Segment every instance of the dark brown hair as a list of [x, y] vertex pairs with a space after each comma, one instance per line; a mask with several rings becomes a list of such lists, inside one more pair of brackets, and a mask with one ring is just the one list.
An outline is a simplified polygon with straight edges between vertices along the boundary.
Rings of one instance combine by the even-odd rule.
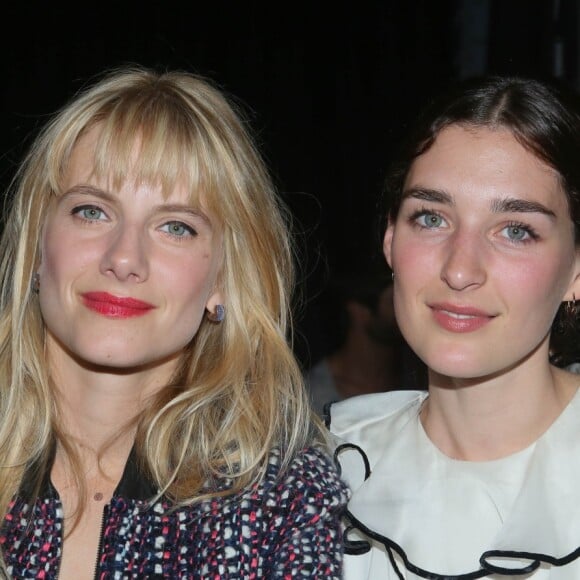
[[[419, 117], [403, 143], [387, 177], [385, 191], [386, 213], [389, 219], [395, 220], [399, 212], [405, 180], [415, 159], [429, 150], [442, 130], [452, 125], [509, 130], [521, 145], [557, 172], [568, 201], [570, 216], [574, 224], [576, 244], [580, 246], [580, 97], [566, 86], [524, 78], [489, 76], [466, 80], [432, 101]], [[552, 361], [561, 367], [580, 359], [579, 301], [572, 305], [565, 302], [559, 310], [552, 327]]]
[[456, 124], [474, 127], [502, 128], [509, 130], [522, 145], [559, 174], [569, 203], [570, 214], [575, 226], [576, 238], [580, 243], [580, 100], [576, 94], [561, 86], [524, 78], [491, 76], [468, 80], [459, 84], [433, 101], [419, 118], [403, 144], [386, 181], [388, 216], [392, 219], [396, 218], [400, 205], [403, 187], [408, 173], [415, 159], [427, 151], [444, 128]]

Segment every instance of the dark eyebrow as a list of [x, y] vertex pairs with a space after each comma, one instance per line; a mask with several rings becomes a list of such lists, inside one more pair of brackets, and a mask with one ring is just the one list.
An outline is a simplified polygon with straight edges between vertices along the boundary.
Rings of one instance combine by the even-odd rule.
[[[551, 218], [556, 218], [555, 212], [538, 202], [514, 198], [494, 199], [491, 204], [491, 210], [495, 213], [540, 213]], [[449, 194], [442, 190], [418, 187], [414, 187], [404, 191], [402, 199], [412, 198], [430, 202], [446, 204], [451, 206], [455, 205], [453, 197]]]
[[446, 192], [442, 190], [417, 187], [413, 187], [403, 191], [402, 201], [408, 198], [412, 198], [425, 201], [445, 204], [453, 206], [455, 203], [452, 196]]
[[556, 214], [552, 210], [537, 202], [513, 198], [505, 198], [503, 199], [497, 199], [492, 201], [491, 210], [495, 213], [513, 212], [516, 213], [540, 213], [546, 215], [551, 218], [556, 218]]

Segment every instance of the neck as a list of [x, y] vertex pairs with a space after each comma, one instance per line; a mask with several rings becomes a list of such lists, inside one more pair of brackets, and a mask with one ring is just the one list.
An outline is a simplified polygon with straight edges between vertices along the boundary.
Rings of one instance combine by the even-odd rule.
[[[112, 441], [125, 439], [124, 432], [131, 432], [131, 439], [135, 430], [130, 428], [146, 404], [148, 399], [153, 396], [169, 382], [177, 364], [175, 360], [165, 362], [153, 368], [120, 370], [88, 366], [69, 356], [63, 349], [49, 345], [48, 358], [51, 363], [51, 376], [55, 387], [63, 433], [70, 438], [70, 443], [99, 454], [103, 448], [113, 448]], [[126, 443], [121, 445], [125, 453]]]
[[456, 459], [478, 461], [497, 459], [524, 449], [538, 439], [558, 417], [576, 392], [579, 378], [549, 365], [546, 354], [546, 358], [534, 357], [500, 375], [478, 379], [463, 380], [440, 376], [430, 370], [429, 383], [429, 396], [420, 415], [426, 432], [435, 445], [445, 454]]

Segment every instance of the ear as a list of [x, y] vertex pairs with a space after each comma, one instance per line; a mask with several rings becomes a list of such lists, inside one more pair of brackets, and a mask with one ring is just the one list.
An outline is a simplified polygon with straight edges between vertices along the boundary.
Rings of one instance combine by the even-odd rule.
[[383, 242], [383, 252], [389, 266], [393, 271], [392, 260], [392, 246], [395, 226], [393, 221], [389, 217], [388, 223]]
[[573, 278], [563, 299], [565, 301], [571, 301], [580, 300], [580, 248], [577, 248], [575, 258]]

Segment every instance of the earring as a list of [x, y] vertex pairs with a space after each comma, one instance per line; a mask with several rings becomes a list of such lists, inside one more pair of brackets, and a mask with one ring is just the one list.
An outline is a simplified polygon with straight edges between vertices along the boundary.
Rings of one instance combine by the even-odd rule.
[[213, 313], [208, 311], [207, 316], [208, 320], [215, 323], [220, 323], [224, 320], [225, 316], [225, 309], [224, 305], [217, 304]]
[[33, 293], [37, 294], [39, 293], [40, 285], [40, 276], [38, 272], [36, 272], [32, 277], [30, 286]]
[[570, 320], [574, 320], [576, 318], [578, 311], [578, 307], [576, 298], [574, 293], [571, 301], [566, 301], [564, 305], [564, 310], [566, 315]]
[[579, 312], [578, 303], [574, 293], [572, 296], [572, 300], [567, 301], [563, 301], [555, 321], [554, 329], [558, 334], [563, 335], [571, 331], [574, 331], [577, 325], [577, 320]]

